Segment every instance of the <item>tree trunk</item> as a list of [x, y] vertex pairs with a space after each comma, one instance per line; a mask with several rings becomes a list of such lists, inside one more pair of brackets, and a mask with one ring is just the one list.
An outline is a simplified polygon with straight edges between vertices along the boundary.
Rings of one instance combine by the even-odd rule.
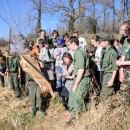
[[106, 24], [106, 6], [105, 4], [103, 8], [104, 8], [103, 12], [104, 11], [103, 17], [104, 15], [103, 20], [103, 29], [102, 30], [104, 33], [106, 26], [105, 22]]
[[71, 32], [74, 28], [74, 26], [75, 18], [71, 17], [68, 24], [68, 32]]
[[38, 0], [38, 7], [37, 12], [38, 10], [38, 16], [35, 30], [37, 34], [37, 31], [41, 29], [41, 0]]
[[115, 5], [114, 0], [112, 0], [113, 8], [113, 17], [112, 28], [113, 33], [115, 30]]
[[120, 0], [120, 14], [121, 18], [120, 23], [121, 21], [120, 25], [124, 20], [124, 15], [123, 8], [123, 4], [124, 0]]

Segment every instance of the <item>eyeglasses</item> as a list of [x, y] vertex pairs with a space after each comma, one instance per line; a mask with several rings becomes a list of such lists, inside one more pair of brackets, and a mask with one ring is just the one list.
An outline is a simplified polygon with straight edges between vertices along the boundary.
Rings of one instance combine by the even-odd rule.
[[66, 45], [68, 46], [72, 45], [70, 44], [72, 43], [68, 44]]

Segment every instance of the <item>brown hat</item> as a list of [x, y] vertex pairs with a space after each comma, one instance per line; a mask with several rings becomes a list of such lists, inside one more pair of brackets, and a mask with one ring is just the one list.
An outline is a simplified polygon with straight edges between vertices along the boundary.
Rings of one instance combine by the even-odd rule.
[[116, 39], [115, 38], [113, 34], [108, 32], [101, 32], [100, 35], [101, 40], [107, 40], [108, 41]]
[[86, 50], [87, 51], [95, 52], [95, 48], [94, 47], [90, 45], [90, 46], [87, 47]]

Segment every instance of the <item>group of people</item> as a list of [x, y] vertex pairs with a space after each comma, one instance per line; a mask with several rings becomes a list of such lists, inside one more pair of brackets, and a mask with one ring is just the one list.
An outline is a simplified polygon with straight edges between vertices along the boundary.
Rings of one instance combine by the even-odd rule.
[[[125, 97], [125, 100], [129, 105], [130, 101], [130, 86], [129, 88], [130, 81], [129, 77], [130, 55], [130, 19], [121, 25], [120, 30], [122, 37], [120, 41], [114, 37], [114, 35], [108, 32], [103, 32], [99, 34], [101, 35], [96, 35], [91, 38], [91, 45], [87, 45], [86, 40], [79, 36], [78, 30], [73, 30], [71, 36], [68, 35], [68, 33], [64, 33], [63, 37], [60, 37], [58, 31], [54, 30], [51, 37], [46, 36], [45, 30], [38, 30], [39, 37], [36, 42], [30, 41], [30, 44], [21, 34], [21, 44], [23, 44], [24, 52], [29, 52], [33, 56], [38, 59], [39, 65], [40, 63], [41, 72], [51, 85], [53, 90], [58, 93], [59, 100], [63, 105], [67, 111], [65, 117], [71, 118], [65, 124], [69, 125], [74, 121], [77, 114], [88, 111], [90, 107], [90, 93], [93, 94], [95, 90], [91, 90], [91, 82], [93, 82], [93, 88], [100, 91], [95, 95], [100, 98], [100, 102], [104, 102], [113, 95], [119, 92], [121, 96]], [[33, 79], [30, 75], [23, 72], [21, 68], [18, 59], [14, 54], [6, 59], [0, 51], [0, 74], [2, 86], [4, 88], [4, 81], [3, 77], [7, 74], [7, 77], [11, 76], [11, 86], [15, 93], [17, 98], [20, 98], [20, 83], [17, 81], [23, 82], [21, 77], [26, 77], [27, 86], [31, 102], [32, 109], [31, 113], [34, 117], [36, 113], [36, 99], [38, 99], [39, 110], [45, 117], [46, 113], [42, 108], [42, 98], [40, 94], [40, 90], [39, 83]], [[93, 77], [95, 77], [95, 81], [93, 81]], [[4, 62], [1, 60], [4, 59]]]

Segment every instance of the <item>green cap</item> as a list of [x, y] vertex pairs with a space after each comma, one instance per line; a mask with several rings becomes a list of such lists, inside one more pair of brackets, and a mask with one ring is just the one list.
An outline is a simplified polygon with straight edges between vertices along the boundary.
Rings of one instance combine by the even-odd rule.
[[86, 49], [87, 51], [91, 51], [94, 52], [95, 50], [95, 48], [94, 47], [90, 45], [90, 47], [89, 45]]
[[116, 39], [115, 38], [113, 34], [108, 32], [104, 32], [100, 33], [100, 36], [102, 40], [107, 40], [108, 41]]

